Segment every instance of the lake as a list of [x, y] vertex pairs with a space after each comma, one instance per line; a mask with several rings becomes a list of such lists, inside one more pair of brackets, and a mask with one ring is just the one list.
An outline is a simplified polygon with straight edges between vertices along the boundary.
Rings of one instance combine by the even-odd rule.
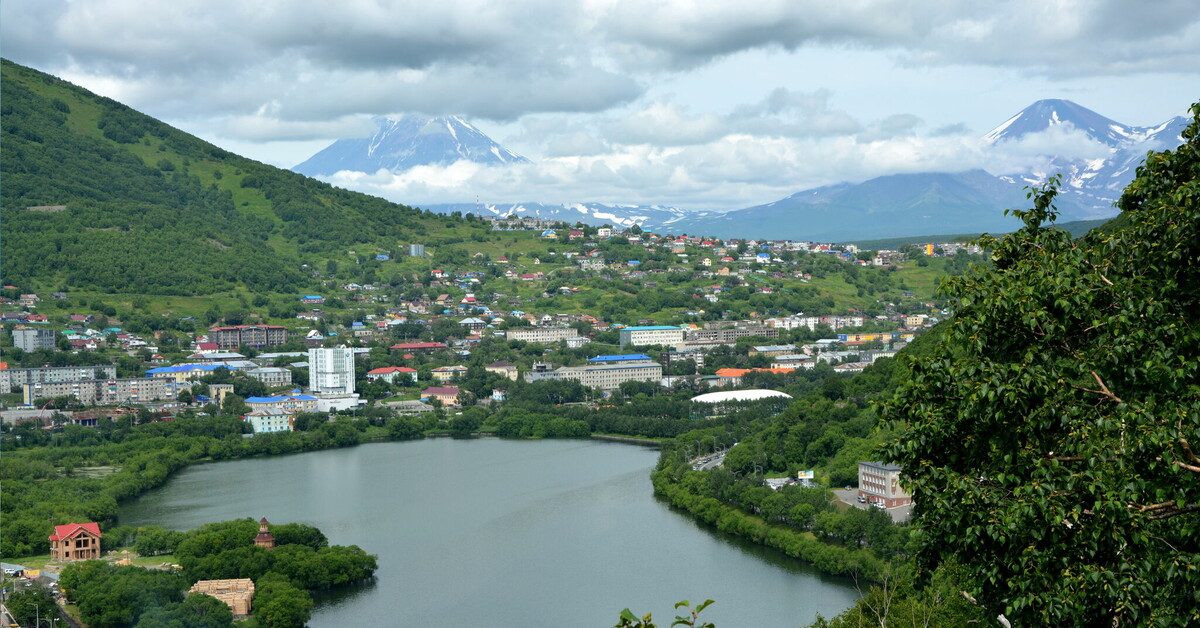
[[675, 601], [717, 601], [701, 616], [721, 628], [792, 628], [839, 613], [857, 600], [858, 592], [846, 580], [823, 576], [799, 562], [704, 527], [654, 497], [649, 477], [659, 452], [638, 446], [589, 440], [438, 439], [377, 443], [336, 450], [195, 465], [120, 510], [121, 525], [158, 525], [183, 531], [207, 522], [264, 516], [274, 523], [301, 522], [319, 527], [335, 545], [358, 545], [380, 559], [374, 583], [320, 596], [309, 625], [314, 628], [352, 626], [612, 627], [625, 606], [639, 615], [652, 611], [658, 625], [670, 625]]

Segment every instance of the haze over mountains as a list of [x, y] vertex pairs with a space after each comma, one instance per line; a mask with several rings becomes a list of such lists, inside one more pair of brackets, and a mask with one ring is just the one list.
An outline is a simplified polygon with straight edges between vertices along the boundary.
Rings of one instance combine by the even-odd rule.
[[[847, 240], [947, 233], [1000, 232], [1017, 228], [1017, 220], [1003, 215], [1003, 209], [1025, 207], [1027, 186], [1039, 184], [1052, 174], [1062, 174], [1064, 183], [1057, 203], [1063, 221], [1109, 218], [1117, 213], [1113, 205], [1148, 151], [1178, 147], [1187, 121], [1181, 115], [1149, 128], [1121, 124], [1068, 100], [1038, 100], [983, 136], [982, 150], [1001, 154], [1006, 148], [1024, 144], [1027, 152], [1045, 143], [1047, 152], [1032, 166], [996, 174], [982, 170], [887, 175], [858, 183], [842, 183], [803, 190], [777, 201], [733, 211], [693, 211], [658, 205], [583, 202], [562, 204], [469, 202], [428, 205], [432, 211], [504, 216], [512, 214], [600, 225], [629, 226], [636, 223], [646, 229], [727, 237], [771, 237], [814, 240]], [[382, 169], [398, 173], [420, 164], [451, 163], [459, 158], [487, 164], [508, 164], [528, 161], [505, 149], [459, 118], [420, 119], [420, 124], [411, 122], [384, 124], [374, 138], [339, 141], [293, 169], [301, 173], [327, 176], [341, 169], [372, 173]], [[1075, 147], [1075, 155], [1053, 154], [1048, 138]]]

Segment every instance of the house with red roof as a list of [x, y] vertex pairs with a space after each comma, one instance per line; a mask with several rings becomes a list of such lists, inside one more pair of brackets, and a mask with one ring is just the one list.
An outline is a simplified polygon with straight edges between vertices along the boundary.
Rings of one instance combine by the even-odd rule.
[[367, 378], [372, 381], [382, 380], [392, 384], [399, 377], [407, 376], [412, 382], [416, 382], [418, 374], [417, 370], [409, 367], [383, 367], [368, 371]]
[[93, 522], [87, 523], [72, 523], [55, 526], [54, 534], [49, 536], [51, 547], [51, 560], [60, 561], [72, 561], [94, 559], [100, 559], [101, 533], [98, 523]]
[[431, 351], [447, 349], [447, 345], [435, 342], [415, 342], [413, 343], [398, 343], [390, 348], [394, 350], [409, 351]]

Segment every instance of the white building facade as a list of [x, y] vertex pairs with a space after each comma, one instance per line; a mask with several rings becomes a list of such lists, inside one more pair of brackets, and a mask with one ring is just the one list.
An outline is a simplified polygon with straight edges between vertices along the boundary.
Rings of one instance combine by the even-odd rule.
[[335, 348], [314, 348], [309, 350], [309, 386], [311, 394], [323, 394], [344, 395], [353, 394], [355, 387], [355, 363], [353, 350], [345, 347]]

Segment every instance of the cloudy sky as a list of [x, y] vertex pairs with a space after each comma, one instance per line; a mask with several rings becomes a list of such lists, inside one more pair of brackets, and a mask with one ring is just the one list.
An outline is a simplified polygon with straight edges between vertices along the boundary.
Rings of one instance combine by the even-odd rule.
[[[5, 0], [0, 6], [0, 54], [104, 94], [240, 154], [282, 167], [294, 166], [338, 138], [369, 136], [372, 116], [406, 113], [463, 116], [533, 164], [500, 169], [468, 164], [339, 178], [335, 182], [411, 204], [471, 201], [616, 202], [672, 205], [692, 209], [730, 209], [768, 202], [812, 186], [895, 173], [982, 167], [995, 171], [1030, 158], [1031, 144], [1000, 154], [982, 151], [979, 137], [1037, 99], [1067, 98], [1124, 124], [1150, 126], [1182, 113], [1200, 97], [1200, 4], [1194, 0], [920, 0], [506, 0], [338, 0]], [[1078, 138], [1060, 134], [1071, 150], [1088, 152]]]

